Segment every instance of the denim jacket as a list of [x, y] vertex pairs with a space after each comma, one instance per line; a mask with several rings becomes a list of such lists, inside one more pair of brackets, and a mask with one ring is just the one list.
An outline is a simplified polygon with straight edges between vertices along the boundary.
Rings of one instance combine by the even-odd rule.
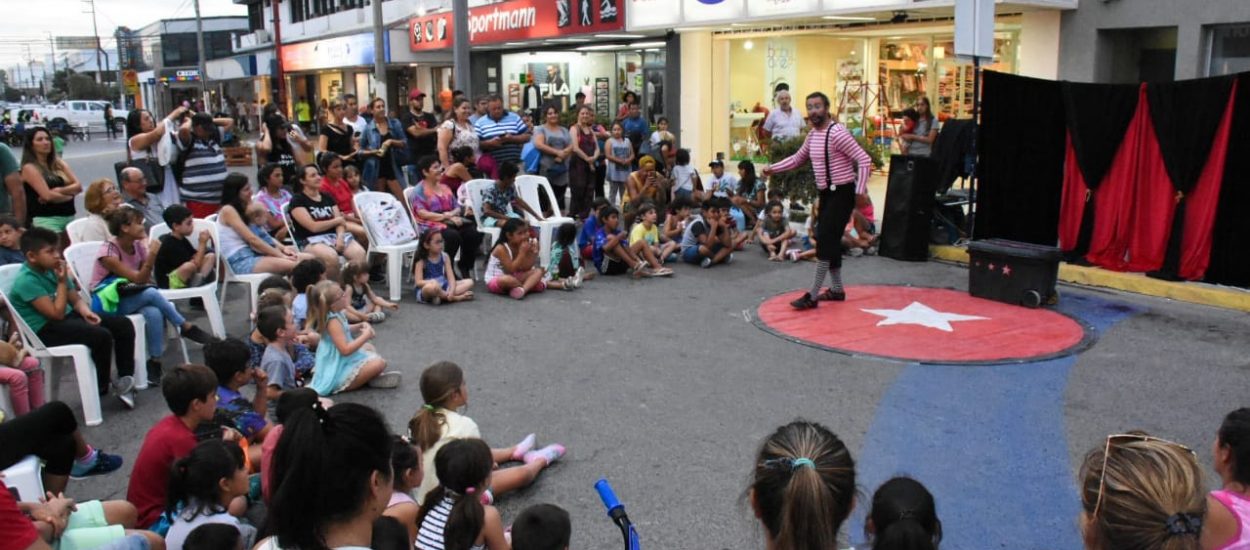
[[[363, 183], [370, 189], [375, 188], [380, 168], [380, 162], [385, 160], [392, 163], [393, 171], [397, 178], [402, 177], [402, 162], [403, 151], [390, 148], [386, 157], [379, 157], [375, 155], [369, 155], [365, 156], [362, 174]], [[366, 129], [361, 138], [361, 149], [374, 151], [380, 148], [384, 140], [374, 120], [370, 120]], [[388, 127], [392, 133], [402, 136], [403, 130], [400, 121], [394, 118], [388, 118]]]

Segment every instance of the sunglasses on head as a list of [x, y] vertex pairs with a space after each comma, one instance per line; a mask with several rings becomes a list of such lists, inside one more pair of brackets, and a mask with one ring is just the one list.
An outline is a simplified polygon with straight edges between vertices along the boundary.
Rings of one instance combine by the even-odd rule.
[[1169, 440], [1144, 434], [1113, 434], [1107, 436], [1104, 450], [1104, 454], [1100, 471], [1099, 486], [1098, 492], [1094, 509], [1091, 515], [1093, 517], [1097, 517], [1102, 503], [1106, 485], [1105, 476], [1108, 458], [1113, 447], [1113, 441], [1141, 441], [1145, 442], [1154, 441], [1179, 448], [1187, 452], [1196, 457], [1196, 453], [1188, 447], [1179, 443]]

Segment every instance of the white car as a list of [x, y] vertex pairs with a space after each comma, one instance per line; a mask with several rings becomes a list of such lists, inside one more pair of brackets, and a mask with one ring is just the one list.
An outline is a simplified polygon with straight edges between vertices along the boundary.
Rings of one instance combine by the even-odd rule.
[[[41, 120], [50, 127], [67, 125], [71, 127], [78, 127], [85, 122], [92, 131], [101, 131], [105, 130], [104, 119], [104, 111], [109, 102], [102, 100], [69, 100], [37, 110]], [[112, 121], [116, 128], [123, 129], [129, 111], [114, 108]]]

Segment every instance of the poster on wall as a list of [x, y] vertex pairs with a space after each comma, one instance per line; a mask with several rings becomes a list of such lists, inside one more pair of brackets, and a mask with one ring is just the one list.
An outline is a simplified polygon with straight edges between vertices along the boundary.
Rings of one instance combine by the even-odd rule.
[[769, 104], [764, 107], [772, 108], [773, 91], [777, 85], [784, 83], [793, 87], [796, 82], [796, 67], [797, 43], [793, 38], [776, 38], [765, 41], [765, 55], [766, 67], [763, 93], [761, 97], [768, 98]]
[[532, 81], [537, 87], [543, 104], [554, 102], [559, 106], [561, 111], [566, 110], [570, 104], [571, 93], [568, 81], [569, 73], [569, 64], [565, 62], [543, 62], [539, 63], [527, 63], [526, 68], [527, 74], [532, 77]]
[[610, 118], [612, 114], [610, 110], [611, 93], [609, 79], [605, 77], [597, 77], [594, 83], [594, 107], [598, 118]]

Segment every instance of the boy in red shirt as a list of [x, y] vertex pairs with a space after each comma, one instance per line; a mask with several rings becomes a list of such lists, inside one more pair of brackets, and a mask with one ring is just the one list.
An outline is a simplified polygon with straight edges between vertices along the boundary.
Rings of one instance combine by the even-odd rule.
[[[126, 498], [138, 509], [137, 528], [146, 529], [154, 525], [165, 508], [169, 473], [173, 462], [188, 455], [198, 442], [197, 431], [212, 423], [217, 405], [217, 379], [213, 371], [206, 366], [189, 364], [180, 366], [164, 375], [161, 385], [162, 393], [172, 414], [159, 421], [147, 433], [134, 465]], [[239, 439], [238, 431], [227, 428], [221, 435], [231, 441]]]

